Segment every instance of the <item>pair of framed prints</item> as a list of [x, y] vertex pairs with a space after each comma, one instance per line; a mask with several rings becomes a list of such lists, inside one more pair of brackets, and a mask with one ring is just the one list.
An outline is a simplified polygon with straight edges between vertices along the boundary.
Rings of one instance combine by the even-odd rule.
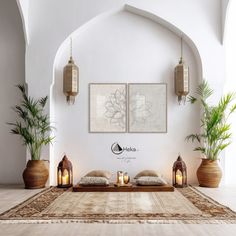
[[101, 83], [91, 83], [89, 86], [90, 107], [89, 108], [89, 132], [107, 133], [111, 132], [118, 133], [123, 133], [127, 132], [134, 133], [163, 133], [167, 132], [167, 84], [163, 83], [134, 83], [128, 84], [119, 83], [115, 84]]

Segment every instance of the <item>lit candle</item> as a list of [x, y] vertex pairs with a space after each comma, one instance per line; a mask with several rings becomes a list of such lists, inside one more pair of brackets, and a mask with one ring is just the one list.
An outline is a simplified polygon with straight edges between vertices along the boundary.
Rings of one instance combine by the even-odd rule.
[[125, 174], [123, 178], [125, 184], [128, 184], [129, 182], [129, 178], [128, 174]]
[[122, 175], [120, 176], [119, 177], [119, 184], [121, 185], [125, 184], [124, 183], [123, 175]]
[[178, 185], [182, 185], [182, 177], [183, 179], [182, 175], [178, 175], [177, 173], [176, 178], [176, 182]]
[[67, 174], [65, 175], [63, 175], [62, 178], [62, 185], [65, 185], [69, 184], [69, 175]]

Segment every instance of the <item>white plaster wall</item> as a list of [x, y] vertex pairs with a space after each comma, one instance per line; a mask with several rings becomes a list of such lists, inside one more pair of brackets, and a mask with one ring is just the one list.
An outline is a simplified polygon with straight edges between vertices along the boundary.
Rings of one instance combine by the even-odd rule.
[[[236, 2], [232, 0], [229, 6], [226, 24], [225, 31], [225, 42], [224, 40], [226, 51], [226, 82], [225, 91], [227, 92], [231, 91], [236, 91], [236, 83], [235, 79], [236, 77], [235, 64], [236, 46], [235, 41], [236, 43], [236, 31], [235, 27], [236, 17], [235, 13], [236, 7]], [[225, 153], [226, 158], [225, 161], [226, 183], [228, 185], [236, 185], [236, 174], [235, 170], [236, 162], [235, 154], [236, 148], [236, 133], [234, 132], [236, 129], [236, 114], [235, 114], [231, 117], [231, 121], [233, 133], [233, 141], [231, 145], [226, 149], [226, 155]]]
[[[93, 18], [102, 13], [123, 7], [126, 4], [145, 10], [164, 19], [174, 25], [186, 34], [195, 44], [199, 52], [203, 68], [203, 76], [209, 81], [211, 85], [216, 91], [215, 99], [220, 96], [223, 90], [224, 80], [225, 76], [224, 63], [224, 49], [221, 43], [222, 33], [221, 8], [222, 4], [221, 0], [181, 0], [177, 1], [169, 0], [102, 0], [98, 1], [92, 0], [59, 0], [35, 0], [29, 2], [29, 13], [28, 17], [29, 27], [29, 35], [30, 41], [26, 53], [26, 80], [29, 85], [29, 94], [37, 97], [50, 94], [50, 88], [53, 78], [53, 65], [56, 53], [60, 45], [69, 34]], [[44, 154], [44, 158], [48, 157], [52, 157], [53, 150], [46, 148]], [[153, 141], [160, 136], [150, 136]], [[178, 147], [191, 148], [187, 144]], [[192, 125], [189, 120], [190, 128], [194, 128], [195, 124]], [[166, 148], [164, 146], [160, 153], [164, 153]], [[150, 82], [153, 78], [155, 72], [152, 72]], [[53, 115], [53, 107], [48, 107]], [[179, 140], [177, 134], [174, 140]], [[51, 106], [55, 102], [51, 99]], [[142, 148], [146, 151], [149, 148]], [[168, 137], [169, 133], [163, 137]], [[191, 155], [196, 155], [192, 151]], [[79, 66], [82, 62], [78, 61]], [[60, 128], [65, 129], [64, 125]], [[129, 135], [126, 139], [130, 140]], [[54, 160], [50, 158], [52, 163]]]
[[[126, 4], [148, 11], [163, 18], [177, 27], [191, 38], [196, 45], [200, 53], [203, 63], [203, 76], [210, 81], [217, 90], [222, 87], [222, 79], [224, 76], [224, 69], [222, 69], [223, 53], [223, 48], [221, 44], [221, 0], [181, 0], [177, 1], [169, 0], [102, 0], [99, 1], [91, 0], [84, 1], [80, 0], [53, 0], [49, 1], [45, 0], [35, 0], [29, 2], [29, 21], [30, 43], [27, 48], [26, 61], [26, 79], [29, 85], [29, 92], [37, 96], [41, 96], [47, 94], [52, 81], [52, 67], [57, 50], [66, 37], [75, 30], [93, 18], [103, 13], [117, 8], [122, 7]], [[219, 68], [216, 73], [214, 68]]]
[[29, 11], [29, 0], [16, 0], [20, 14], [21, 14], [21, 16], [23, 27], [25, 39], [25, 41], [28, 45], [29, 39], [29, 31], [28, 33], [29, 27], [29, 23], [28, 19]]
[[[88, 27], [73, 34], [73, 54], [80, 70], [80, 93], [74, 106], [68, 106], [62, 92], [63, 68], [67, 63], [69, 54], [69, 39], [65, 42], [56, 58], [55, 69], [55, 80], [53, 90], [54, 112], [55, 126], [57, 127], [53, 158], [55, 163], [59, 162], [65, 152], [74, 164], [75, 183], [87, 172], [93, 169], [106, 169], [111, 171], [115, 174], [117, 170], [127, 171], [133, 176], [139, 171], [145, 169], [158, 169], [170, 182], [172, 174], [172, 165], [180, 152], [188, 167], [190, 183], [196, 181], [195, 173], [196, 167], [199, 163], [198, 154], [192, 152], [192, 146], [184, 141], [189, 132], [197, 132], [199, 128], [199, 109], [196, 105], [195, 110], [191, 105], [179, 106], [174, 91], [174, 79], [173, 74], [174, 68], [178, 62], [180, 54], [180, 38], [158, 24], [144, 18], [125, 11], [120, 11], [96, 21]], [[89, 118], [88, 114], [89, 100], [88, 87], [89, 83], [160, 83], [168, 83], [168, 134], [132, 134], [128, 133], [122, 134], [97, 134], [88, 132], [88, 126]], [[184, 56], [191, 69], [191, 90], [194, 90], [198, 82], [196, 61], [190, 49], [184, 44]], [[136, 159], [128, 163], [120, 160], [111, 151], [111, 144], [118, 141], [121, 146], [134, 147], [140, 150], [135, 153], [124, 153], [118, 157], [135, 157]]]
[[13, 0], [1, 0], [0, 3], [0, 55], [0, 81], [1, 85], [0, 88], [0, 164], [0, 184], [5, 183], [22, 183], [22, 173], [25, 166], [25, 149], [21, 144], [19, 138], [10, 134], [10, 128], [5, 122], [13, 122], [16, 116], [11, 109], [19, 100], [19, 94], [14, 86], [20, 83], [24, 83], [24, 66], [25, 54], [24, 37], [21, 19], [16, 2]]
[[228, 7], [232, 1], [226, 0], [222, 0], [222, 42], [224, 42], [225, 36], [225, 27], [227, 23], [228, 11]]

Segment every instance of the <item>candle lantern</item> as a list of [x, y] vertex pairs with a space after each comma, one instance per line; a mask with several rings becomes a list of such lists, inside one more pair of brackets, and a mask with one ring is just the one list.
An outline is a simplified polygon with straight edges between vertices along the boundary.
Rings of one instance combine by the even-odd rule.
[[117, 171], [117, 184], [122, 185], [124, 184], [124, 175], [123, 171]]
[[185, 163], [182, 159], [180, 155], [179, 155], [173, 166], [173, 186], [178, 188], [182, 188], [187, 186], [187, 168]]
[[73, 184], [73, 173], [72, 164], [68, 159], [66, 155], [65, 154], [62, 160], [59, 164], [58, 166], [57, 173], [58, 187], [63, 188], [67, 188], [72, 186]]
[[189, 67], [184, 63], [183, 58], [183, 49], [182, 36], [181, 38], [181, 56], [179, 62], [179, 63], [175, 68], [175, 92], [178, 97], [178, 101], [180, 105], [182, 101], [185, 105], [186, 97], [189, 92]]
[[125, 172], [123, 177], [124, 183], [124, 184], [128, 184], [130, 180], [130, 177], [127, 172]]
[[67, 102], [70, 104], [74, 104], [75, 100], [75, 96], [78, 94], [79, 90], [79, 70], [74, 61], [72, 57], [72, 38], [71, 41], [71, 47], [70, 58], [67, 65], [64, 67], [63, 74], [63, 91], [66, 97]]

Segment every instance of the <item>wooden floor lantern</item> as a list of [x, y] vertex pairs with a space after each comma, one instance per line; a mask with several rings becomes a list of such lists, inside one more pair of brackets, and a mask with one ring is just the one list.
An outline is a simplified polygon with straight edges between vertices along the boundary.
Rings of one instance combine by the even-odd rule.
[[58, 166], [57, 172], [58, 186], [60, 188], [67, 188], [72, 186], [73, 184], [73, 171], [72, 164], [68, 159], [66, 155], [65, 154], [63, 158], [60, 162]]
[[187, 168], [185, 163], [182, 159], [180, 155], [179, 155], [177, 159], [174, 163], [173, 168], [173, 186], [179, 188], [183, 188], [187, 186]]

